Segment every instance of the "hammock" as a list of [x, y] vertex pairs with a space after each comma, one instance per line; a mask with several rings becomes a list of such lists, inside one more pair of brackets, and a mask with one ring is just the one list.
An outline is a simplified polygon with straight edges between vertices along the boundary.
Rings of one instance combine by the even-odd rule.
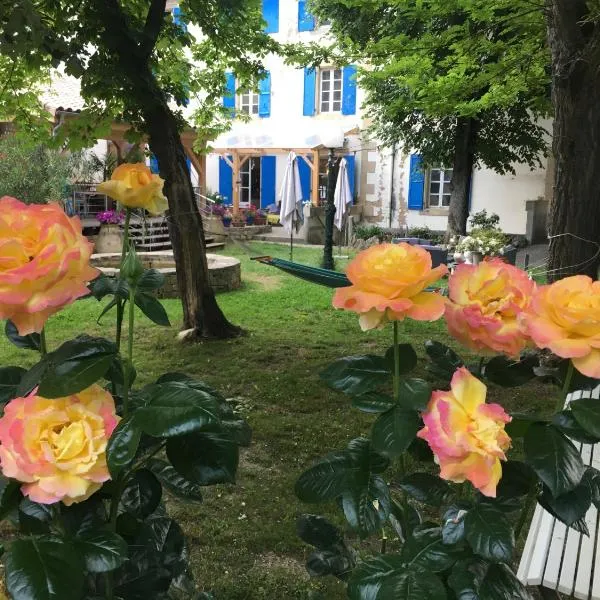
[[304, 280], [331, 288], [348, 287], [351, 283], [344, 273], [305, 265], [289, 261], [268, 256], [261, 256], [250, 259], [268, 265], [273, 266], [289, 274]]

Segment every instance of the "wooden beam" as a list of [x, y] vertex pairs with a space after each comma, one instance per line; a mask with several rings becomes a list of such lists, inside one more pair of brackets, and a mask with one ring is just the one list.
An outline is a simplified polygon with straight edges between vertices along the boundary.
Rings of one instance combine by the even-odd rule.
[[301, 156], [312, 156], [316, 149], [298, 148], [222, 148], [220, 149], [214, 149], [210, 150], [210, 153], [220, 155], [227, 155], [236, 152], [241, 156], [257, 156], [279, 154], [287, 154], [292, 151]]
[[228, 166], [233, 169], [233, 163], [227, 154], [221, 156]]
[[233, 155], [233, 172], [232, 176], [233, 182], [233, 214], [235, 218], [239, 215], [240, 191], [241, 180], [240, 179], [240, 156], [236, 151]]
[[308, 165], [312, 172], [314, 170], [315, 166], [314, 166], [312, 161], [306, 156], [302, 155], [300, 155], [300, 158], [302, 158], [304, 162]]
[[313, 206], [319, 206], [319, 150], [314, 150], [312, 155], [313, 157], [313, 163], [314, 167], [312, 171], [312, 176], [311, 180], [312, 182], [311, 199]]
[[252, 158], [251, 156], [244, 156], [240, 161], [240, 170], [242, 166], [243, 167], [246, 162]]

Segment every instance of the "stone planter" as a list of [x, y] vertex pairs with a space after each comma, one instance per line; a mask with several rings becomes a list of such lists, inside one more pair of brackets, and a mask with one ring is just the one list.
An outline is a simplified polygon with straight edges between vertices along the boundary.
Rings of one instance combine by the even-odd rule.
[[121, 252], [123, 240], [123, 233], [120, 226], [116, 224], [106, 224], [101, 224], [95, 244], [94, 252], [98, 254], [104, 254], [117, 253]]

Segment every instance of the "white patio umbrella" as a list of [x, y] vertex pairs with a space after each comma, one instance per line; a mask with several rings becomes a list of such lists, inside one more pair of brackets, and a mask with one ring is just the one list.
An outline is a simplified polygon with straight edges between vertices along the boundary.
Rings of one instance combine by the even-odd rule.
[[334, 196], [334, 204], [336, 209], [335, 216], [335, 224], [339, 231], [342, 231], [345, 224], [345, 217], [348, 210], [348, 206], [352, 204], [353, 200], [349, 181], [346, 158], [342, 158], [340, 162], [339, 169]]
[[293, 234], [294, 230], [298, 231], [303, 221], [302, 196], [302, 189], [298, 165], [297, 162], [298, 158], [294, 152], [290, 152], [287, 163], [280, 192], [280, 221], [284, 228], [290, 232], [290, 256], [292, 256], [293, 250]]

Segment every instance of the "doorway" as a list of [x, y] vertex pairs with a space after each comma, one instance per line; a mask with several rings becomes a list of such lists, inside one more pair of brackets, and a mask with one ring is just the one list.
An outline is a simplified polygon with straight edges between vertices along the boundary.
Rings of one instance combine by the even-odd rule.
[[240, 170], [240, 207], [247, 208], [251, 205], [260, 208], [261, 188], [261, 162], [260, 157], [250, 157], [243, 165]]

